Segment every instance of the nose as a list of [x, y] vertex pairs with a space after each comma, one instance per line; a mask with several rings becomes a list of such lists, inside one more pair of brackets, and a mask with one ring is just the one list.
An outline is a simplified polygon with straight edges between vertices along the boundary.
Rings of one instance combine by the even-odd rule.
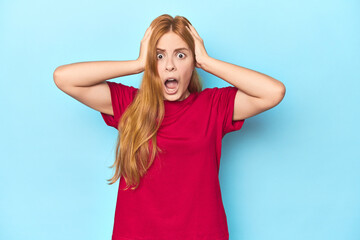
[[169, 71], [173, 71], [175, 68], [175, 66], [172, 59], [170, 58], [169, 57], [166, 63], [166, 70]]

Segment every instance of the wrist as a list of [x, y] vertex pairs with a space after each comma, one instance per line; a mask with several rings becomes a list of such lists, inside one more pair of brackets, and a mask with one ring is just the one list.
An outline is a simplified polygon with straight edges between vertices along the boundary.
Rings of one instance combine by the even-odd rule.
[[203, 57], [201, 57], [203, 58], [196, 62], [200, 65], [200, 68], [206, 71], [208, 71], [209, 66], [209, 62], [213, 59], [209, 56], [207, 55]]
[[136, 70], [137, 68], [137, 73], [140, 73], [144, 71], [145, 69], [145, 62], [141, 61], [139, 58], [134, 61], [135, 62], [137, 66]]

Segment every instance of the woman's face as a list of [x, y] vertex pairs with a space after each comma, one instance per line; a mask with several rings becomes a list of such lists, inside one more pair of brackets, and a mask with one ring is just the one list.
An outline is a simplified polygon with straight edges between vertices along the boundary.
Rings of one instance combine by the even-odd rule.
[[[195, 66], [193, 57], [191, 51], [186, 42], [181, 39], [178, 35], [171, 31], [162, 36], [159, 40], [157, 46], [157, 67], [161, 80], [163, 84], [164, 94], [164, 99], [171, 101], [181, 101], [188, 97], [191, 94], [188, 90], [188, 86]], [[166, 85], [167, 79], [174, 79], [177, 81], [170, 82]]]

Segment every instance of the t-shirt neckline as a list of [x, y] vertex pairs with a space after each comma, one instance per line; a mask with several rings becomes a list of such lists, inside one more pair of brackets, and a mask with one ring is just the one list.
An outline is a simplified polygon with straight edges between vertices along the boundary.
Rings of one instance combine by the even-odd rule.
[[194, 99], [197, 94], [197, 92], [192, 92], [187, 98], [181, 101], [174, 101], [162, 100], [164, 101], [165, 115], [163, 120], [163, 124], [165, 124], [170, 121], [175, 120], [182, 114], [183, 110], [187, 108], [194, 100]]
[[193, 93], [190, 93], [188, 97], [185, 99], [181, 101], [177, 101], [163, 100], [165, 105], [180, 105], [184, 104], [188, 102], [194, 97], [195, 93], [196, 92], [191, 92]]

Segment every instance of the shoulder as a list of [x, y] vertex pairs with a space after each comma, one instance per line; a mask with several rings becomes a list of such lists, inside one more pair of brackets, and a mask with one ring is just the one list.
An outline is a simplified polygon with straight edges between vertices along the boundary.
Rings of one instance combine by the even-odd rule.
[[228, 98], [232, 96], [233, 95], [235, 95], [238, 89], [236, 87], [232, 86], [229, 86], [225, 87], [218, 87], [206, 88], [201, 91], [203, 92], [200, 92], [200, 95], [216, 99], [223, 98]]
[[111, 81], [106, 81], [110, 88], [113, 88], [117, 90], [121, 90], [122, 89], [128, 91], [138, 91], [139, 89], [132, 86], [129, 86], [124, 84]]
[[135, 87], [126, 85], [124, 84], [111, 81], [106, 81], [108, 85], [112, 95], [119, 96], [123, 96], [133, 98], [137, 93], [139, 89]]

